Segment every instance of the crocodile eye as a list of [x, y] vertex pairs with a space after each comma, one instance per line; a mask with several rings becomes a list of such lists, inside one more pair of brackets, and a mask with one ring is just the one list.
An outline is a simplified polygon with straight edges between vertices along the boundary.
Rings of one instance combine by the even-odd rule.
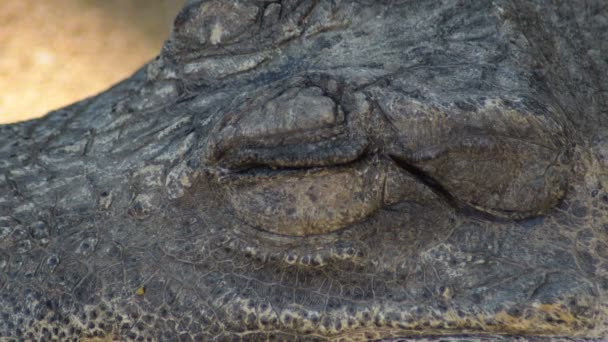
[[218, 178], [227, 200], [232, 206], [237, 217], [250, 225], [272, 233], [294, 236], [304, 236], [328, 233], [364, 218], [379, 208], [382, 203], [382, 188], [381, 175], [375, 161], [364, 153], [368, 142], [351, 121], [346, 122], [344, 111], [334, 98], [335, 94], [328, 93], [323, 89], [315, 86], [288, 89], [255, 106], [245, 105], [242, 111], [218, 124], [212, 139], [208, 142], [207, 163], [213, 165], [222, 173]]

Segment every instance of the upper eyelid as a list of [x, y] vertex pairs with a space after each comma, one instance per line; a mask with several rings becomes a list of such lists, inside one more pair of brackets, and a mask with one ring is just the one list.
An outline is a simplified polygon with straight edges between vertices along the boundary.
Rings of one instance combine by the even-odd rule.
[[345, 120], [345, 114], [341, 106], [321, 88], [314, 86], [294, 86], [279, 93], [254, 106], [243, 105], [242, 109], [234, 114], [229, 114], [216, 125], [207, 145], [207, 151], [208, 159], [217, 161], [222, 158], [224, 154], [238, 147], [267, 147], [278, 146], [292, 143], [297, 144], [316, 142], [327, 140], [338, 139], [350, 130]]

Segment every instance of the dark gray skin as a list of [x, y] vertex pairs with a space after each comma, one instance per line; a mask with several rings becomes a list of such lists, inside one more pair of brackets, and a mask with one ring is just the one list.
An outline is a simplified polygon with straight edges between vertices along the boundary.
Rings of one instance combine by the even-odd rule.
[[433, 341], [575, 341], [608, 339], [608, 8], [604, 0], [574, 1], [230, 1], [190, 1], [176, 19], [174, 30], [158, 58], [125, 81], [103, 93], [33, 121], [0, 127], [0, 340], [85, 340], [97, 337], [120, 340], [283, 341], [414, 339]]

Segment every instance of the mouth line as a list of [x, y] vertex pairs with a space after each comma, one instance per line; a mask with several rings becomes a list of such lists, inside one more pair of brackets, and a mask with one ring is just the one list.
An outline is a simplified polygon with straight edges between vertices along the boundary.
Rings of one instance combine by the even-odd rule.
[[[530, 304], [526, 305], [527, 317], [513, 316], [504, 309], [493, 311], [479, 311], [467, 309], [460, 306], [443, 308], [439, 305], [403, 304], [397, 301], [383, 303], [383, 308], [374, 308], [367, 304], [355, 304], [348, 308], [322, 312], [311, 309], [306, 316], [300, 315], [298, 311], [293, 311], [289, 308], [261, 311], [259, 315], [265, 318], [272, 317], [279, 318], [281, 326], [277, 326], [276, 330], [287, 333], [299, 333], [303, 336], [318, 335], [334, 340], [357, 336], [366, 336], [368, 341], [401, 341], [405, 339], [409, 341], [441, 341], [447, 338], [453, 338], [467, 340], [474, 338], [493, 340], [499, 337], [509, 342], [511, 337], [530, 338], [536, 341], [551, 341], [563, 337], [570, 341], [599, 341], [594, 335], [592, 326], [595, 322], [591, 316], [572, 316], [572, 322], [558, 321], [545, 322], [546, 312]], [[300, 308], [306, 312], [307, 308]]]

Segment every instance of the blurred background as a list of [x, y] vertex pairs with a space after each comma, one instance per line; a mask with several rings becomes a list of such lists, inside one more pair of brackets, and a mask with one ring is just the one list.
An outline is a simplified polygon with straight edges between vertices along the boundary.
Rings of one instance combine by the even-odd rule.
[[187, 0], [0, 0], [0, 124], [25, 120], [41, 116], [48, 112], [104, 90], [114, 83], [127, 77], [156, 55], [170, 31], [172, 20]]

